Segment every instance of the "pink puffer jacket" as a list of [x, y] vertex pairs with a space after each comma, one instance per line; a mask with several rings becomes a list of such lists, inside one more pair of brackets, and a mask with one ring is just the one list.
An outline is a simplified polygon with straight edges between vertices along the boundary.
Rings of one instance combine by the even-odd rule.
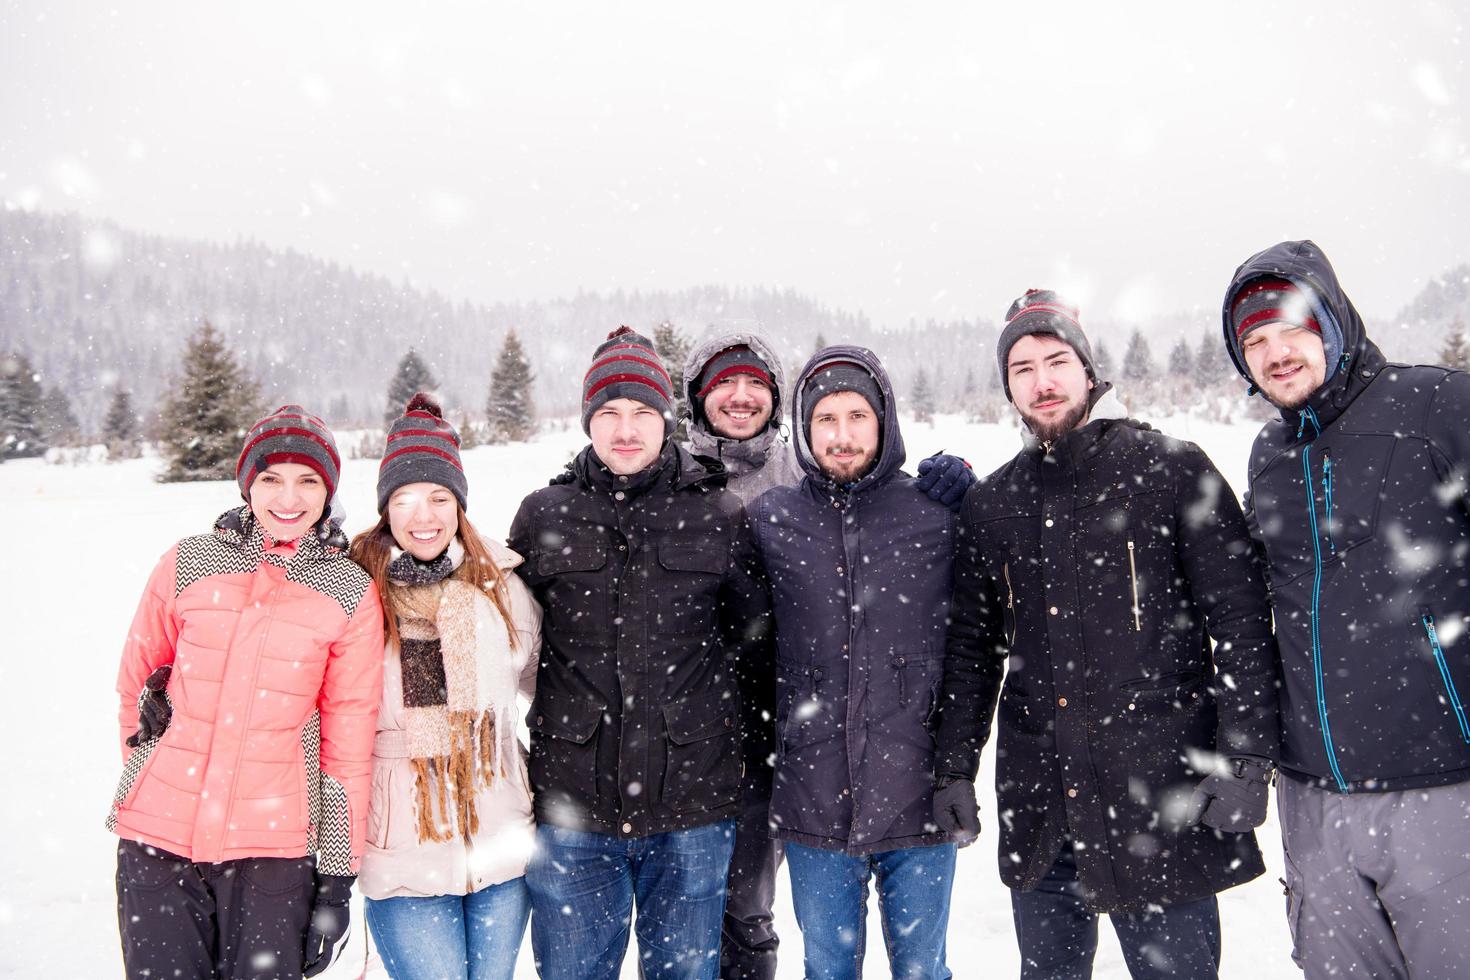
[[[373, 743], [382, 682], [382, 610], [370, 577], [346, 557], [346, 542], [339, 531], [325, 541], [308, 532], [299, 542], [268, 546], [247, 507], [223, 514], [211, 534], [187, 538], [164, 555], [150, 579], [125, 644], [117, 686], [125, 768], [107, 823], [119, 836], [158, 847], [200, 863], [255, 857], [300, 857], [318, 851], [318, 871], [354, 875], [364, 849]], [[166, 690], [174, 711], [165, 734], [129, 750], [125, 741], [137, 728], [139, 699], [149, 673], [169, 662], [173, 667]]]

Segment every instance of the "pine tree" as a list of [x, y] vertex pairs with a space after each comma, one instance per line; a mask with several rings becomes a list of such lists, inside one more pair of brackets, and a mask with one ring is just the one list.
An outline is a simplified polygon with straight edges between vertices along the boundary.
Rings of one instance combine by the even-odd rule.
[[67, 447], [79, 445], [81, 441], [80, 425], [72, 411], [70, 402], [64, 390], [56, 385], [45, 389], [42, 400], [41, 417], [41, 427], [46, 440], [52, 446], [62, 446]]
[[673, 409], [677, 427], [674, 434], [676, 438], [682, 437], [683, 428], [689, 415], [683, 372], [684, 363], [691, 349], [691, 342], [667, 319], [656, 327], [652, 338], [654, 346], [671, 378], [674, 392]]
[[819, 331], [814, 342], [813, 356], [829, 346], [824, 334]]
[[399, 362], [389, 386], [384, 422], [384, 431], [388, 430], [396, 419], [401, 416], [407, 403], [418, 392], [433, 392], [438, 384], [427, 365], [414, 349], [410, 348]]
[[1193, 375], [1194, 383], [1201, 388], [1209, 388], [1235, 378], [1235, 372], [1220, 334], [1206, 327], [1197, 350]]
[[460, 450], [465, 451], [478, 447], [481, 443], [480, 427], [472, 420], [467, 412], [462, 412], [458, 426], [458, 431], [460, 439]]
[[934, 415], [934, 394], [928, 374], [925, 368], [921, 366], [916, 373], [911, 404], [915, 421], [920, 422], [932, 423]]
[[43, 455], [48, 447], [41, 423], [43, 411], [43, 392], [28, 358], [18, 352], [0, 356], [0, 460]]
[[1094, 348], [1094, 369], [1098, 380], [1104, 382], [1113, 380], [1115, 368], [1111, 353], [1104, 341], [1100, 338]]
[[486, 410], [488, 437], [493, 442], [524, 442], [536, 431], [535, 411], [532, 396], [533, 372], [514, 328], [508, 331], [492, 374]]
[[1188, 378], [1193, 372], [1195, 358], [1192, 353], [1186, 338], [1180, 337], [1171, 351], [1169, 361], [1169, 375], [1178, 378]]
[[188, 340], [179, 375], [161, 414], [163, 451], [168, 464], [160, 479], [164, 482], [232, 479], [244, 436], [262, 413], [259, 385], [242, 368], [208, 321]]
[[1155, 367], [1148, 343], [1141, 331], [1136, 327], [1130, 338], [1127, 350], [1124, 356], [1122, 371], [1123, 379], [1131, 381], [1144, 381], [1152, 378], [1155, 374]]
[[1470, 371], [1470, 343], [1467, 339], [1462, 321], [1457, 318], [1452, 325], [1440, 354], [1440, 364], [1453, 370]]
[[139, 421], [128, 390], [119, 385], [115, 388], [103, 423], [102, 438], [107, 448], [110, 459], [135, 457], [138, 453]]

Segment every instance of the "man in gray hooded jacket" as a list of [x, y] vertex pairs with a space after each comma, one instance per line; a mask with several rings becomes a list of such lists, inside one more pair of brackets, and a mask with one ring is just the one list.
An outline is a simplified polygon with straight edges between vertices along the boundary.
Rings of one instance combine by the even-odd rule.
[[[683, 374], [691, 417], [688, 429], [688, 449], [695, 454], [720, 461], [727, 471], [727, 488], [748, 506], [769, 488], [798, 485], [803, 476], [789, 433], [781, 427], [779, 411], [787, 377], [780, 357], [762, 335], [747, 329], [725, 327], [712, 330], [687, 356]], [[781, 846], [770, 837], [769, 814], [773, 770], [768, 766], [747, 775], [733, 856], [730, 863], [726, 910], [723, 927], [720, 976], [729, 980], [768, 980], [775, 976], [777, 939], [772, 916], [776, 873], [781, 861]], [[955, 510], [975, 477], [967, 464], [956, 456], [936, 455], [919, 463], [917, 487]]]

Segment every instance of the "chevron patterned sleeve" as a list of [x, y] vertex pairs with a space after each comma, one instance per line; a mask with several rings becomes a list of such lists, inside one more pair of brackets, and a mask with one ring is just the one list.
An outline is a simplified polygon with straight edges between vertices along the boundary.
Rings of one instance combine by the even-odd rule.
[[381, 696], [384, 640], [382, 608], [375, 588], [370, 583], [353, 611], [341, 636], [332, 644], [318, 702], [320, 717], [319, 770], [319, 817], [316, 827], [320, 873], [355, 874], [365, 848], [366, 822], [371, 782], [371, 760]]
[[125, 741], [138, 727], [139, 701], [146, 679], [157, 667], [173, 662], [179, 630], [175, 607], [177, 547], [170, 549], [160, 560], [151, 574], [133, 619], [123, 648], [116, 689], [119, 699], [119, 743], [125, 762], [131, 752]]

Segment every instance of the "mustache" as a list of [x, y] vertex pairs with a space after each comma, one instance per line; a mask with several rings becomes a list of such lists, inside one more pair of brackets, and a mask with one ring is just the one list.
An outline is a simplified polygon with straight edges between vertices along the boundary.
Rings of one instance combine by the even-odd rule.
[[635, 438], [633, 439], [615, 439], [612, 443], [612, 448], [643, 448], [644, 443], [641, 439]]
[[1034, 398], [1027, 407], [1036, 408], [1045, 403], [1054, 402], [1066, 403], [1068, 398], [1058, 393], [1054, 393]]
[[856, 446], [838, 445], [828, 446], [824, 455], [833, 456], [841, 453], [859, 455], [865, 454], [866, 450], [861, 447]]

